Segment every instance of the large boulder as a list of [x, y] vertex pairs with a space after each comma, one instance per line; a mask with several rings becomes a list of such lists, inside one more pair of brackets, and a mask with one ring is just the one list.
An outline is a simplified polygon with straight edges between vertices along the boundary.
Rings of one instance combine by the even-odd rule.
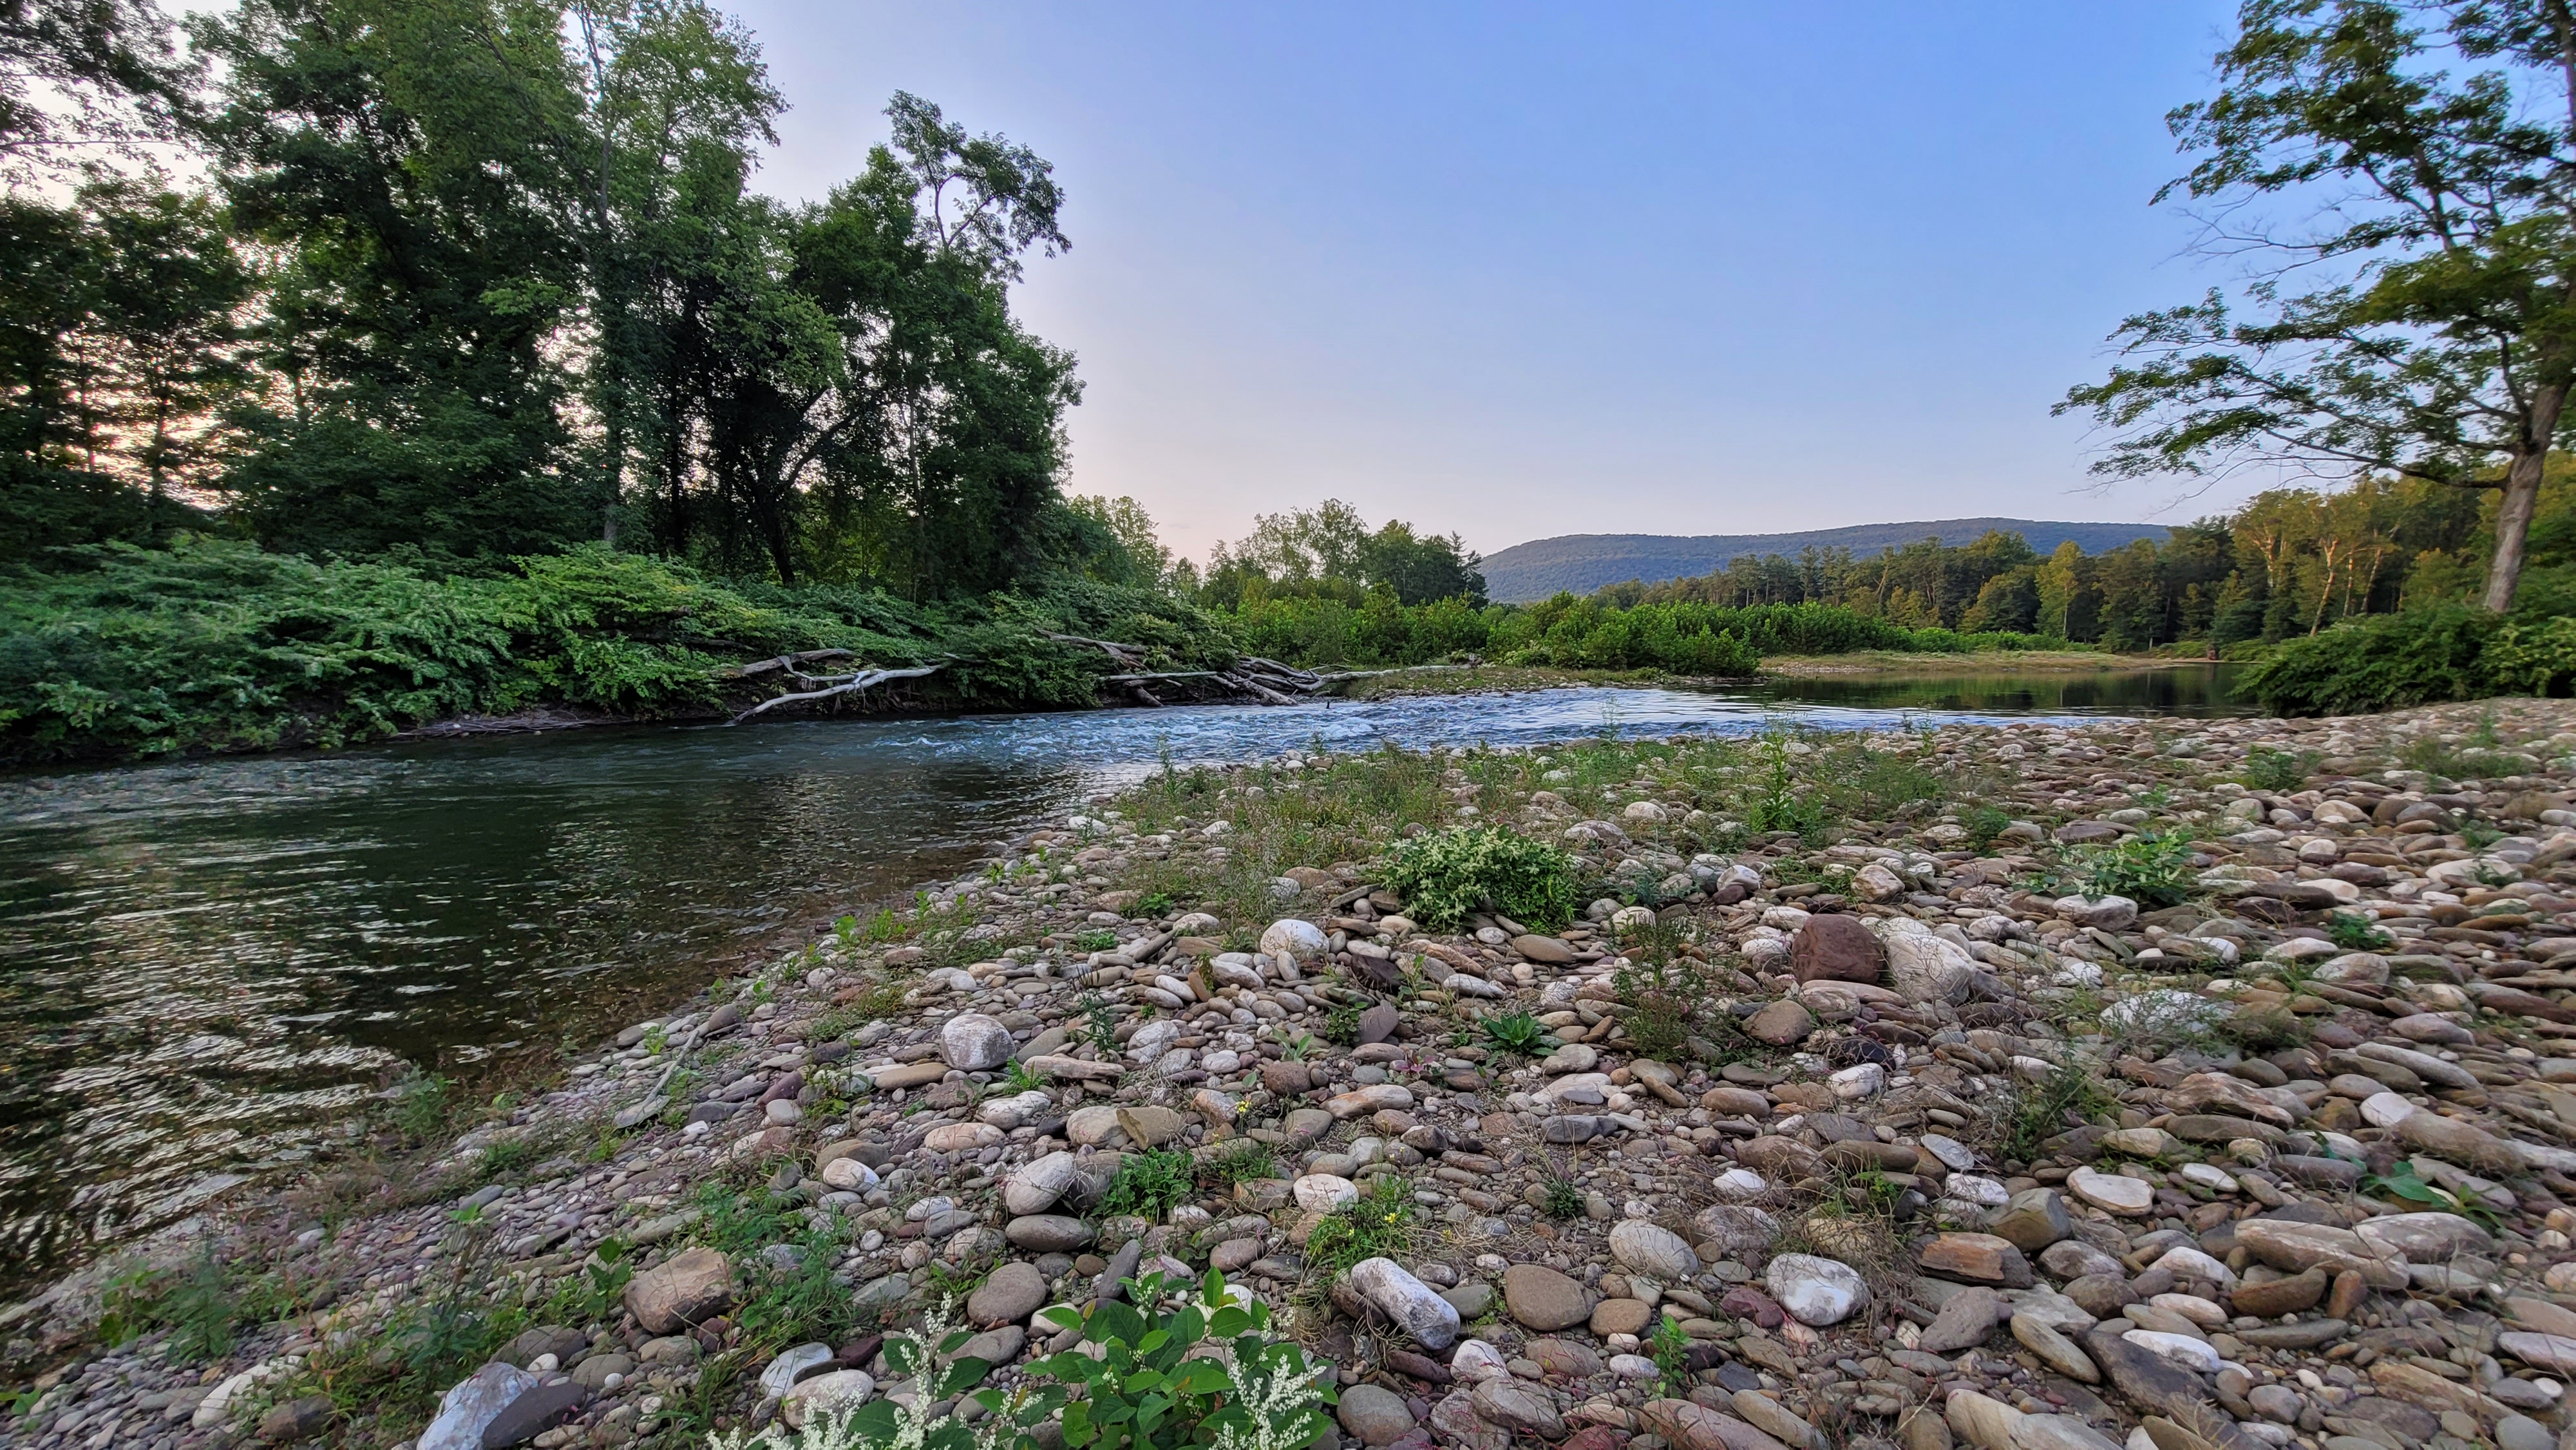
[[1879, 938], [1885, 953], [1887, 985], [1912, 1003], [1954, 1000], [1978, 974], [1975, 958], [1962, 946], [1934, 933], [1914, 918], [1896, 917], [1882, 920]]
[[708, 1248], [693, 1248], [635, 1276], [626, 1287], [624, 1302], [645, 1330], [656, 1335], [673, 1334], [731, 1307], [734, 1291], [732, 1265], [723, 1253]]
[[1825, 980], [1877, 984], [1886, 965], [1887, 955], [1879, 940], [1859, 918], [1839, 913], [1810, 916], [1790, 942], [1790, 961], [1794, 976], [1800, 981]]
[[1015, 1044], [1010, 1030], [997, 1019], [981, 1013], [965, 1013], [949, 1019], [939, 1029], [939, 1043], [942, 1056], [950, 1068], [964, 1071], [993, 1071], [1009, 1061]]

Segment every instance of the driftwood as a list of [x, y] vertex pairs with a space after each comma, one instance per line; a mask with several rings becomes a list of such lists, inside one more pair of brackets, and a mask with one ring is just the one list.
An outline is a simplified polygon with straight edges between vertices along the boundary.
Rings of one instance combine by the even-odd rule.
[[801, 665], [829, 659], [845, 659], [854, 657], [852, 651], [839, 648], [828, 648], [782, 655], [734, 667], [724, 673], [727, 678], [748, 678], [783, 669], [800, 678], [810, 678], [795, 668]]
[[[897, 669], [868, 669], [846, 676], [823, 681], [823, 688], [780, 695], [752, 706], [735, 715], [727, 724], [737, 724], [781, 705], [811, 702], [860, 693], [877, 685], [896, 680], [923, 677], [945, 668], [945, 662], [921, 666]], [[813, 679], [800, 673], [798, 678]]]

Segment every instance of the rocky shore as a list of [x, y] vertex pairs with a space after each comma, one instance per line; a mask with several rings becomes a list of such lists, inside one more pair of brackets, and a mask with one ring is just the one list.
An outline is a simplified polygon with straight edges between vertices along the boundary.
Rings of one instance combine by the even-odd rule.
[[[2026, 724], [1736, 740], [1586, 741], [1535, 750], [1303, 757], [1152, 781], [997, 848], [987, 866], [626, 1032], [364, 1196], [328, 1175], [229, 1210], [222, 1244], [99, 1269], [10, 1314], [8, 1447], [699, 1445], [713, 1429], [803, 1423], [822, 1404], [913, 1396], [879, 1332], [928, 1314], [964, 1324], [1005, 1390], [1064, 1337], [1044, 1311], [1115, 1297], [1138, 1275], [1222, 1273], [1332, 1369], [1342, 1445], [1766, 1450], [2266, 1446], [2337, 1450], [2576, 1446], [2576, 1046], [2576, 705], [2504, 700], [2367, 718]], [[1490, 822], [1574, 855], [1577, 919], [1553, 931], [1486, 910], [1435, 930], [1382, 864], [1406, 837]], [[190, 1283], [226, 1304], [209, 1335]], [[285, 1312], [241, 1308], [253, 1283]]]

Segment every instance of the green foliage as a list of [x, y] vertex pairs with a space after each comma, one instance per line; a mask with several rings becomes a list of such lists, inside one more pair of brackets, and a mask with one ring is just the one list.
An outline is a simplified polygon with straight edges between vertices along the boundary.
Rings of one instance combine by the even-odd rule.
[[1776, 731], [1766, 733], [1758, 748], [1760, 765], [1757, 781], [1740, 806], [1747, 826], [1757, 833], [1791, 831], [1812, 842], [1821, 836], [1829, 820], [1821, 800], [1801, 782], [1787, 736]]
[[2079, 848], [2070, 857], [2071, 872], [2086, 895], [2095, 898], [2113, 895], [2125, 897], [2151, 910], [2182, 903], [2197, 887], [2192, 862], [2194, 851], [2189, 831], [2167, 832], [2143, 831], [2116, 842]]
[[1970, 807], [1961, 817], [1961, 825], [1967, 831], [1970, 844], [1979, 852], [1991, 851], [2012, 823], [2010, 813], [1988, 803]]
[[2318, 761], [2313, 754], [2266, 746], [2259, 745], [2249, 748], [2239, 774], [2239, 780], [2251, 789], [2276, 793], [2295, 791], [2301, 788]]
[[1117, 947], [1118, 939], [1115, 932], [1105, 929], [1090, 929], [1076, 934], [1072, 939], [1071, 944], [1075, 950], [1087, 953], [1108, 951]]
[[2336, 911], [2329, 914], [2324, 924], [2329, 937], [2335, 945], [2347, 951], [2378, 951], [2393, 945], [2393, 939], [2370, 918], [2358, 913]]
[[1999, 1120], [1997, 1151], [2002, 1157], [2027, 1162], [2037, 1159], [2044, 1141], [2077, 1125], [2106, 1119], [2117, 1111], [2118, 1103], [2095, 1075], [2073, 1061], [2058, 1066], [2042, 1084], [2022, 1086], [1994, 1116]]
[[2249, 670], [2238, 687], [2275, 713], [2295, 716], [2370, 713], [2432, 702], [2479, 698], [2490, 691], [2491, 681], [2480, 660], [2500, 617], [2452, 604], [2347, 621], [2314, 636], [2291, 642]]
[[1199, 1191], [1211, 1194], [1228, 1193], [1241, 1183], [1280, 1177], [1279, 1163], [1274, 1152], [1266, 1143], [1245, 1139], [1218, 1151], [1198, 1163], [1195, 1170], [1195, 1184]]
[[992, 708], [1084, 706], [1096, 699], [1102, 658], [1046, 636], [1116, 629], [1154, 638], [1157, 667], [1193, 667], [1232, 657], [1212, 620], [1166, 598], [1075, 583], [1041, 599], [1004, 596], [923, 607], [864, 590], [719, 585], [678, 564], [595, 549], [521, 558], [505, 573], [435, 576], [397, 563], [315, 562], [214, 538], [182, 538], [164, 551], [115, 544], [78, 553], [79, 572], [20, 575], [0, 590], [0, 763], [355, 743], [446, 718], [552, 706], [647, 718], [710, 713], [771, 690], [730, 680], [727, 671], [748, 659], [834, 647], [881, 665], [951, 662], [919, 686], [925, 702]]
[[1412, 919], [1435, 930], [1451, 929], [1487, 903], [1505, 916], [1538, 929], [1554, 929], [1571, 920], [1575, 907], [1573, 863], [1561, 850], [1498, 827], [1483, 825], [1452, 828], [1399, 843], [1390, 854], [1384, 875], [1387, 886], [1403, 900]]
[[1100, 1211], [1104, 1216], [1137, 1215], [1158, 1223], [1171, 1207], [1187, 1199], [1194, 1190], [1198, 1172], [1190, 1154], [1178, 1151], [1150, 1150], [1123, 1155], [1118, 1172], [1101, 1201]]
[[1551, 1041], [1547, 1029], [1525, 1010], [1487, 1016], [1480, 1021], [1479, 1029], [1486, 1042], [1499, 1050], [1524, 1056], [1535, 1056], [1548, 1049]]
[[[1270, 1333], [1268, 1309], [1256, 1299], [1228, 1291], [1220, 1274], [1208, 1273], [1197, 1301], [1158, 1318], [1122, 1301], [1096, 1301], [1085, 1309], [1053, 1308], [1045, 1316], [1060, 1329], [1080, 1329], [1083, 1344], [1100, 1346], [1099, 1358], [1074, 1349], [1031, 1362], [1030, 1375], [1081, 1392], [1067, 1402], [1054, 1390], [1046, 1401], [1050, 1412], [1059, 1403], [1063, 1443], [1073, 1450], [1171, 1450], [1202, 1444], [1221, 1450], [1295, 1450], [1330, 1427], [1321, 1407], [1335, 1400], [1329, 1376], [1295, 1344]], [[1150, 1307], [1166, 1290], [1159, 1274], [1140, 1282], [1134, 1297]], [[1226, 1352], [1207, 1355], [1201, 1346], [1212, 1341]]]
[[1571, 1181], [1563, 1177], [1550, 1175], [1543, 1186], [1543, 1201], [1539, 1206], [1542, 1213], [1553, 1220], [1564, 1221], [1581, 1216], [1586, 1212], [1587, 1201], [1583, 1191]]
[[2364, 1173], [2355, 1191], [2365, 1197], [2381, 1197], [2412, 1206], [2408, 1211], [2448, 1212], [2472, 1218], [2491, 1229], [2501, 1227], [2501, 1217], [2492, 1206], [2476, 1195], [2458, 1194], [2422, 1179], [2410, 1161], [2400, 1160], [2385, 1174]]
[[1691, 1343], [1677, 1321], [1659, 1314], [1645, 1346], [1659, 1371], [1658, 1390], [1664, 1397], [1671, 1397], [1685, 1393], [1692, 1380], [1686, 1356]]
[[1408, 1182], [1389, 1173], [1371, 1179], [1356, 1200], [1333, 1210], [1320, 1220], [1308, 1240], [1305, 1253], [1308, 1262], [1335, 1276], [1372, 1257], [1402, 1258], [1412, 1252], [1418, 1211]]

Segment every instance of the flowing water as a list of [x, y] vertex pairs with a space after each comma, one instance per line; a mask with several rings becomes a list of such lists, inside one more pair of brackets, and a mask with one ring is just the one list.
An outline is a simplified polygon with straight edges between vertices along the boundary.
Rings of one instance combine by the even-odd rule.
[[1746, 732], [1780, 717], [1827, 727], [1874, 727], [1925, 717], [2235, 712], [2212, 669], [2142, 674], [1902, 681], [1784, 680], [1742, 690], [1582, 689], [1270, 708], [1219, 706], [1038, 715], [594, 731], [0, 778], [0, 1297], [29, 1289], [104, 1243], [171, 1221], [242, 1177], [289, 1168], [346, 1135], [370, 1095], [407, 1068], [452, 1071], [599, 1035], [658, 1010], [783, 934], [962, 869], [997, 839], [1094, 792], [1174, 763], [1251, 759], [1309, 745], [1524, 743], [1598, 733]]

